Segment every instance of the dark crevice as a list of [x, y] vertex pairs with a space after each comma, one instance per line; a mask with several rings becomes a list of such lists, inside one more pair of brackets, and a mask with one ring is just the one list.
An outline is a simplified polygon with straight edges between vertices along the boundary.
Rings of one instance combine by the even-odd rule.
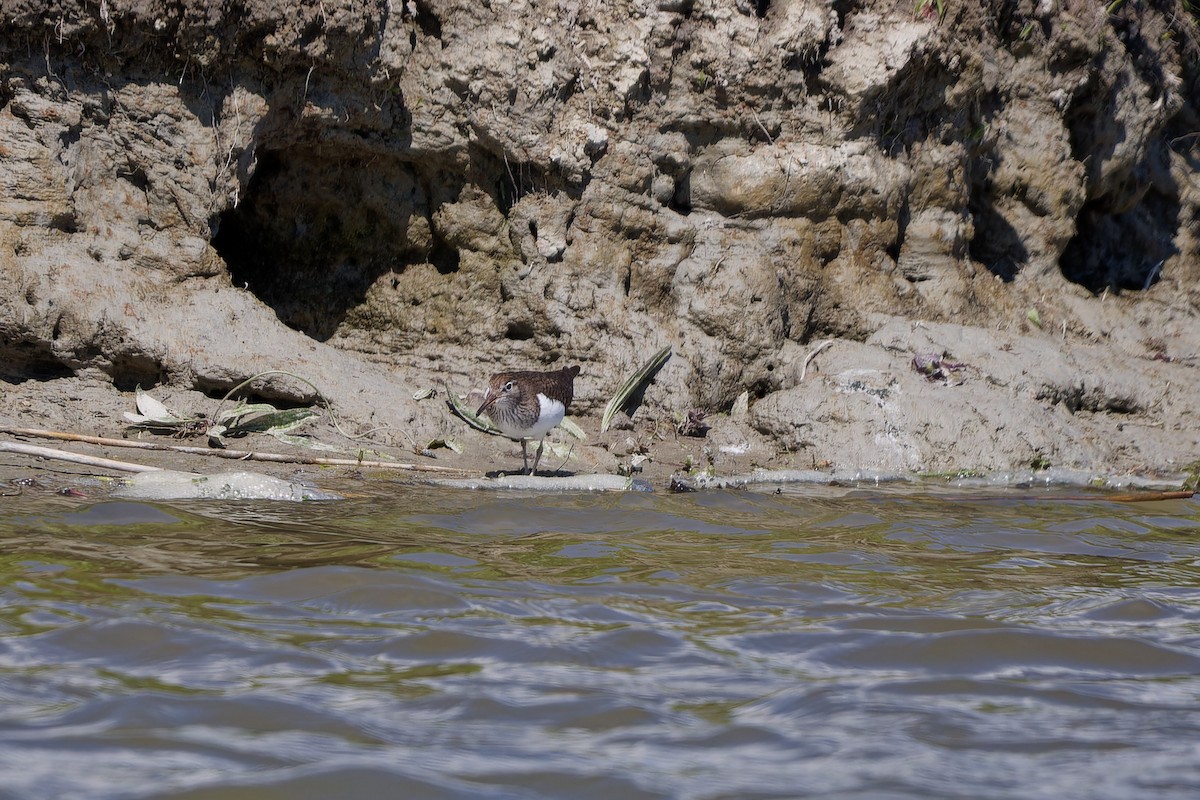
[[906, 198], [897, 216], [897, 234], [895, 241], [886, 246], [885, 251], [894, 262], [898, 263], [905, 239], [907, 227], [911, 219], [911, 213], [909, 205]]
[[147, 173], [141, 166], [131, 166], [127, 170], [118, 169], [116, 173], [117, 177], [125, 180], [140, 191], [145, 192], [149, 189], [150, 183]]
[[517, 341], [525, 341], [533, 338], [534, 334], [534, 329], [531, 323], [524, 321], [513, 321], [508, 323], [504, 335], [506, 339]]
[[69, 211], [55, 214], [48, 222], [48, 228], [67, 233], [74, 233], [78, 231], [78, 221], [73, 211]]
[[1077, 233], [1065, 248], [1059, 263], [1064, 277], [1096, 293], [1109, 289], [1120, 290], [1145, 290], [1160, 281], [1165, 261], [1178, 253], [1173, 238], [1180, 225], [1181, 208], [1178, 199], [1151, 191], [1131, 210], [1121, 213], [1109, 213], [1099, 200], [1085, 205], [1077, 220]]
[[422, 33], [441, 42], [442, 38], [442, 26], [439, 18], [431, 11], [429, 3], [421, 3], [417, 5], [417, 12], [415, 15], [415, 20]]
[[13, 384], [21, 383], [28, 380], [45, 381], [74, 376], [74, 372], [54, 355], [47, 343], [28, 339], [8, 343], [0, 349], [0, 380]]
[[[232, 399], [227, 401], [229, 407], [233, 407], [235, 401], [249, 404], [266, 403], [282, 410], [311, 407], [317, 399], [310, 387], [300, 385], [290, 386], [283, 383], [267, 383], [241, 389]], [[241, 381], [235, 382], [215, 381], [211, 379], [200, 379], [194, 388], [213, 400], [224, 400], [228, 394]]]
[[542, 192], [548, 193], [560, 187], [560, 181], [552, 181], [548, 174], [532, 163], [498, 156], [482, 148], [474, 148], [472, 159], [474, 170], [481, 175], [492, 176], [491, 181], [481, 180], [480, 184], [485, 186], [490, 185], [493, 199], [500, 212], [507, 216], [512, 207], [527, 195]]
[[846, 17], [851, 7], [849, 0], [831, 0], [830, 6], [836, 16], [836, 25], [839, 30], [844, 30]]
[[114, 386], [120, 391], [131, 392], [140, 387], [145, 390], [160, 384], [164, 379], [163, 367], [159, 361], [143, 354], [121, 354], [113, 357], [108, 372]]
[[667, 204], [670, 209], [682, 215], [689, 215], [692, 210], [690, 183], [690, 172], [676, 181], [675, 191]]
[[435, 236], [433, 246], [429, 254], [428, 259], [441, 275], [448, 275], [460, 271], [460, 254], [458, 250], [452, 247], [439, 237]]
[[761, 377], [753, 381], [748, 388], [749, 394], [757, 400], [761, 399], [776, 390], [775, 382], [766, 377]]
[[564, 104], [577, 93], [579, 87], [578, 76], [571, 76], [565, 80], [557, 89], [555, 93], [555, 99], [559, 104]]
[[[860, 104], [854, 126], [854, 135], [873, 136], [882, 150], [892, 155], [904, 152], [916, 142], [923, 141], [935, 135], [951, 134], [955, 139], [968, 124], [967, 115], [958, 108], [946, 107], [944, 99], [958, 82], [958, 77], [952, 73], [933, 56], [926, 55], [915, 59], [895, 74], [884, 88], [869, 100]], [[832, 113], [839, 113], [842, 109], [833, 99], [825, 101]]]
[[994, 158], [984, 148], [984, 144], [980, 141], [967, 165], [970, 188], [968, 206], [973, 229], [972, 237], [968, 244], [968, 253], [972, 259], [1006, 282], [1012, 281], [1028, 261], [1029, 255], [1022, 235], [997, 207], [997, 191], [991, 180], [992, 171], [995, 167]]
[[1081, 412], [1102, 413], [1134, 414], [1142, 412], [1142, 407], [1136, 398], [1130, 395], [1115, 394], [1100, 386], [1088, 388], [1081, 384], [1068, 386], [1046, 384], [1037, 392], [1036, 399], [1048, 401], [1053, 405], [1061, 404], [1073, 414]]

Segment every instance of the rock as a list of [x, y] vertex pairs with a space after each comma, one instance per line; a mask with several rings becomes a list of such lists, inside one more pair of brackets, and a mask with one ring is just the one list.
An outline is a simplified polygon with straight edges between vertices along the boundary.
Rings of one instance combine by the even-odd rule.
[[[595, 416], [631, 368], [668, 343], [676, 351], [632, 418], [639, 428], [696, 408], [732, 424], [722, 445], [788, 470], [831, 464], [898, 469], [1027, 466], [1037, 454], [1072, 468], [1166, 468], [1195, 456], [1199, 435], [1193, 387], [1200, 334], [1191, 311], [1200, 301], [1200, 187], [1195, 150], [1197, 36], [1185, 5], [1026, 4], [998, 17], [987, 4], [956, 4], [942, 17], [851, 3], [478, 4], [309, 4], [253, 0], [167, 12], [142, 4], [66, 2], [55, 15], [16, 11], [0, 20], [0, 277], [0, 366], [29, 403], [70, 423], [104, 419], [137, 384], [206, 397], [261, 371], [284, 368], [314, 382], [343, 418], [404, 447], [461, 432], [437, 404], [412, 401], [413, 390], [444, 379], [464, 392], [498, 368], [583, 363], [574, 413]], [[933, 383], [910, 369], [914, 354], [947, 352], [979, 371]], [[254, 391], [297, 401], [312, 390], [265, 378]], [[71, 395], [95, 398], [93, 418], [64, 404]]]
[[123, 479], [113, 495], [120, 497], [148, 500], [204, 499], [209, 500], [265, 500], [310, 501], [343, 499], [340, 495], [266, 475], [243, 471], [232, 471], [207, 474], [200, 474], [164, 470], [142, 473]]

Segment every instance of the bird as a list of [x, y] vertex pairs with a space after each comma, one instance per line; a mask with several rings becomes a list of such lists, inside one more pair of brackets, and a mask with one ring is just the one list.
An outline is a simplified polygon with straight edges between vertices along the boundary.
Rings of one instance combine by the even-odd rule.
[[[574, 396], [574, 380], [580, 371], [580, 366], [571, 366], [552, 371], [521, 371], [499, 372], [491, 377], [482, 403], [475, 415], [486, 415], [504, 435], [522, 443], [523, 466], [522, 471], [529, 475], [534, 475], [543, 452], [545, 435], [562, 422]], [[534, 438], [541, 439], [531, 469], [528, 464], [527, 441]]]

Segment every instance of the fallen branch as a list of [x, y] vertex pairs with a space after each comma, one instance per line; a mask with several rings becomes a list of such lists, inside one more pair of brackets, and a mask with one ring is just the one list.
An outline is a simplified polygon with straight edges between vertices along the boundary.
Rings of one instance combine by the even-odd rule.
[[1151, 502], [1192, 498], [1196, 493], [1190, 490], [1141, 490], [1133, 492], [1111, 493], [1100, 492], [1084, 494], [967, 494], [959, 496], [951, 495], [928, 498], [951, 502], [991, 502], [999, 500], [1006, 502], [1016, 501], [1027, 502], [1106, 502], [1124, 503]]
[[162, 471], [160, 467], [132, 463], [68, 452], [61, 450], [14, 442], [0, 442], [0, 452], [10, 452], [82, 464], [87, 466], [133, 473]]
[[[0, 432], [21, 436], [29, 436], [79, 442], [103, 446], [174, 452], [230, 459], [325, 466], [338, 466], [428, 472], [473, 476], [480, 474], [478, 471], [452, 467], [393, 462], [338, 458], [326, 458], [303, 455], [294, 455], [176, 445], [92, 436], [39, 429], [0, 427]], [[154, 467], [143, 467], [140, 471], [159, 469]], [[126, 462], [111, 462], [118, 465]], [[107, 459], [93, 459], [101, 462]]]
[[1094, 496], [1082, 496], [1078, 499], [1089, 500], [1094, 500], [1098, 499], [1113, 502], [1142, 502], [1178, 499], [1189, 499], [1196, 493], [1186, 490], [1178, 490], [1176, 491], [1151, 491], [1135, 493], [1126, 493], [1111, 495], [1102, 495], [1098, 498]]

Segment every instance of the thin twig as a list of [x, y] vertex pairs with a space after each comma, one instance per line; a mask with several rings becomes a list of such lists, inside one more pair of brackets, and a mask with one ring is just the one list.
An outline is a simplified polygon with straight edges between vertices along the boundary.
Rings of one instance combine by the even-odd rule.
[[802, 370], [799, 377], [799, 383], [804, 380], [810, 362], [821, 352], [833, 344], [833, 340], [825, 340], [815, 347], [806, 357], [803, 363]]
[[459, 468], [408, 463], [336, 458], [323, 458], [310, 456], [208, 448], [108, 438], [39, 429], [0, 427], [0, 432], [21, 436], [30, 436], [80, 442], [104, 446], [175, 452], [230, 459], [327, 466], [343, 466], [430, 472], [465, 475], [478, 475], [478, 471]]
[[752, 114], [755, 121], [764, 134], [769, 144], [774, 145], [774, 140], [765, 126], [759, 117], [757, 111], [752, 110]]

